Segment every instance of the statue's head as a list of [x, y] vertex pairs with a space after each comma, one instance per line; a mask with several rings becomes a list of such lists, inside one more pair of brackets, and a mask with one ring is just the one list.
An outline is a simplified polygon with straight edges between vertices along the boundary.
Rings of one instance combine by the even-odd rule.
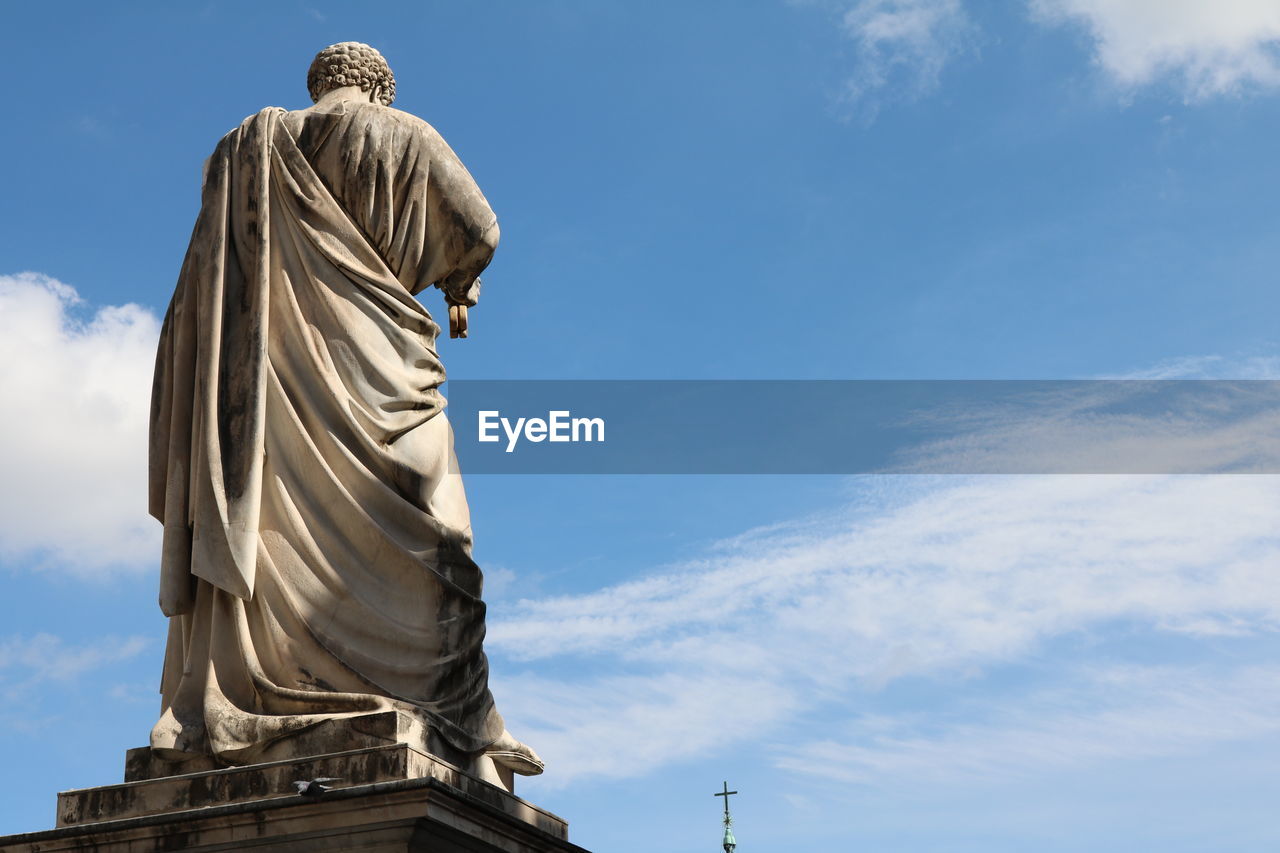
[[308, 71], [307, 84], [312, 101], [316, 102], [328, 91], [346, 86], [358, 85], [363, 91], [372, 93], [373, 99], [385, 106], [389, 106], [394, 100], [395, 92], [394, 77], [384, 57], [374, 48], [360, 42], [342, 42], [327, 47], [316, 56]]

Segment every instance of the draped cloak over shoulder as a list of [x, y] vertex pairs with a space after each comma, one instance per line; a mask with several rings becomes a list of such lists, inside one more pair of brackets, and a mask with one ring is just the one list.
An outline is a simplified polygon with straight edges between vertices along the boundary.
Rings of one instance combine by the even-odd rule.
[[475, 304], [474, 278], [490, 260], [495, 216], [468, 172], [440, 136], [424, 121], [385, 106], [347, 103], [332, 112], [264, 109], [222, 139], [207, 164], [202, 206], [161, 336], [153, 392], [150, 451], [150, 513], [164, 523], [160, 606], [172, 620], [162, 683], [163, 713], [152, 734], [152, 747], [167, 753], [211, 754], [234, 764], [254, 760], [275, 740], [328, 719], [399, 708], [417, 714], [460, 751], [479, 752], [504, 730], [488, 689], [480, 570], [472, 560], [470, 523], [439, 387], [446, 377], [434, 346], [440, 328], [412, 294], [445, 282], [454, 301]]

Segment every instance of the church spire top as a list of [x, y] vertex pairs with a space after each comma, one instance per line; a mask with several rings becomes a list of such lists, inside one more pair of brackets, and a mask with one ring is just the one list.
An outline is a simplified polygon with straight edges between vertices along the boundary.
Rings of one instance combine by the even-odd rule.
[[736, 840], [732, 828], [732, 820], [729, 805], [729, 796], [737, 794], [737, 791], [729, 791], [727, 784], [727, 780], [723, 784], [723, 790], [713, 795], [719, 797], [724, 797], [724, 812], [723, 821], [725, 830], [723, 840], [723, 845], [724, 853], [734, 853], [736, 846]]

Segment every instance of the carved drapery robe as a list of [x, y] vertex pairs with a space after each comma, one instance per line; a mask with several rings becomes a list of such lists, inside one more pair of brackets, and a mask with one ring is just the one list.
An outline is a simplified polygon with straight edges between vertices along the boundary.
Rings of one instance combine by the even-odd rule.
[[203, 754], [231, 763], [252, 762], [273, 742], [327, 719], [398, 709], [415, 714], [459, 751], [480, 752], [504, 731], [488, 688], [480, 568], [472, 561], [469, 516], [438, 387], [446, 377], [434, 346], [440, 328], [412, 294], [446, 281], [455, 301], [473, 305], [472, 281], [491, 258], [496, 218], [469, 174], [438, 133], [414, 116], [379, 105], [347, 102], [330, 111], [265, 109], [223, 138], [207, 164], [201, 209], [161, 337], [154, 384], [151, 432], [150, 512], [165, 525], [160, 606], [171, 619], [162, 685], [162, 714], [152, 733], [152, 747], [162, 755]]

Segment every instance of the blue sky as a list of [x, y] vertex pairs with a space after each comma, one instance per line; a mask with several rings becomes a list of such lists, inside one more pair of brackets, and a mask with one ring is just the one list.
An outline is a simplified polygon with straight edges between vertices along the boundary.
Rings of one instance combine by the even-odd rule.
[[[11, 79], [0, 222], [0, 747], [6, 756], [0, 834], [51, 827], [55, 790], [118, 782], [126, 748], [143, 744], [154, 718], [165, 623], [154, 603], [159, 526], [144, 515], [145, 428], [155, 339], [197, 209], [200, 165], [223, 132], [264, 105], [306, 106], [305, 71], [315, 51], [337, 40], [365, 40], [384, 52], [398, 77], [398, 106], [431, 121], [466, 161], [498, 213], [504, 233], [467, 341], [441, 345], [454, 378], [726, 378], [771, 381], [799, 378], [1279, 377], [1280, 231], [1280, 3], [1275, 0], [815, 0], [807, 2], [286, 3], [10, 4], [3, 8]], [[487, 568], [493, 686], [511, 729], [541, 751], [549, 770], [519, 792], [571, 820], [573, 840], [597, 852], [716, 850], [720, 781], [731, 782], [740, 850], [1019, 851], [1274, 850], [1280, 745], [1279, 484], [1274, 477], [481, 477], [468, 479], [479, 561]]]

